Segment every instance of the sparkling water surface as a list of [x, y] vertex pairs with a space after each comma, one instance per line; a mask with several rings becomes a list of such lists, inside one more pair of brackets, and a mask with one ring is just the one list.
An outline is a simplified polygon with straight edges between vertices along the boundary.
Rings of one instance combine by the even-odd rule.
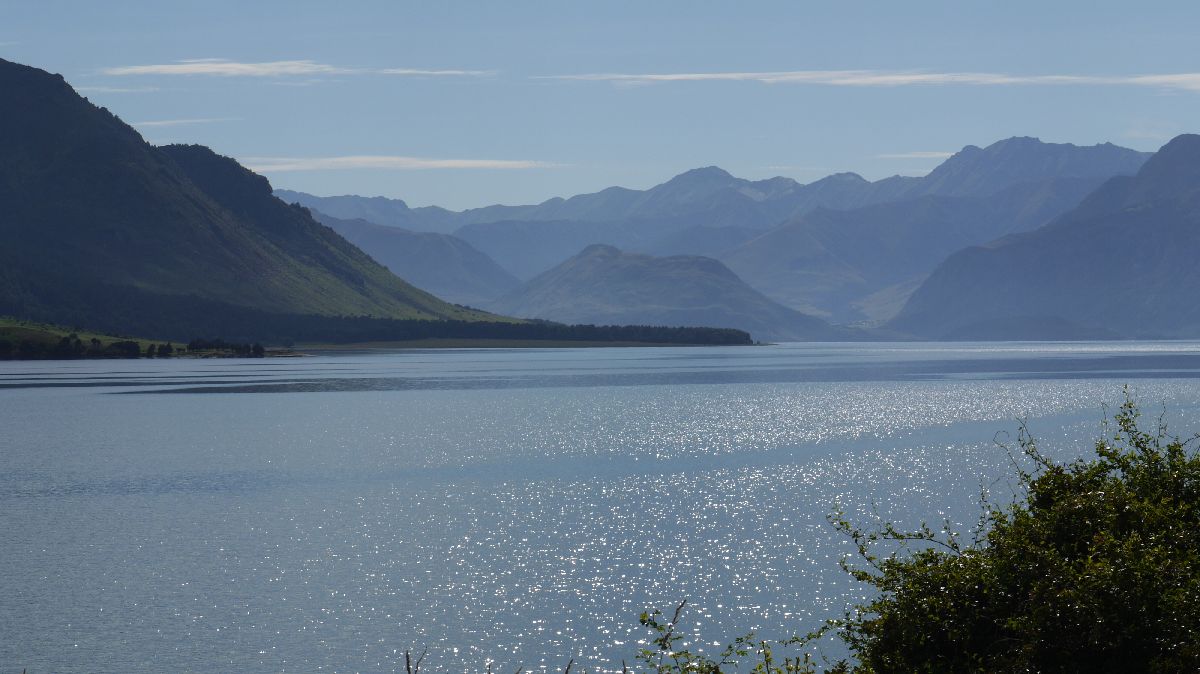
[[1009, 447], [1022, 418], [1047, 452], [1064, 457], [1086, 451], [1128, 384], [1149, 415], [1163, 412], [1179, 431], [1200, 429], [1200, 341], [1110, 343], [814, 344], [713, 348], [362, 351], [292, 359], [6, 362], [0, 370], [0, 667], [40, 672], [371, 672], [403, 670], [403, 650], [430, 648], [422, 671], [469, 671], [562, 668], [569, 658], [595, 672], [620, 667], [646, 637], [636, 616], [689, 599], [686, 629], [693, 647], [711, 650], [750, 628], [772, 637], [807, 631], [864, 594], [837, 566], [849, 547], [825, 519], [838, 503], [859, 522], [878, 514], [903, 524], [950, 519], [968, 529], [978, 514], [981, 488], [1000, 501], [1013, 498]]

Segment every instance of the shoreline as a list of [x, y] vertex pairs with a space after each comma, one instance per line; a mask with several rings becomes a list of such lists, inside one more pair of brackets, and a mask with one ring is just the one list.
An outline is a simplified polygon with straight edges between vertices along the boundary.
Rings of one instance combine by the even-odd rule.
[[[293, 347], [296, 352], [313, 351], [351, 351], [470, 348], [518, 349], [535, 348], [619, 348], [652, 347], [753, 346], [752, 344], [715, 345], [711, 344], [586, 340], [531, 340], [509, 339], [459, 338], [431, 338], [427, 339], [360, 342], [340, 344], [320, 343], [297, 344]], [[268, 350], [267, 357], [277, 356]]]

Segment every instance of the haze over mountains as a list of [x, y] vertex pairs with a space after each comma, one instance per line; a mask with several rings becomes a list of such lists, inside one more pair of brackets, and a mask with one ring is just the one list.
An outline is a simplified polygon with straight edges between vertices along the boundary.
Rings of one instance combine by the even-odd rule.
[[[933, 269], [954, 252], [1011, 234], [1034, 230], [1070, 210], [1109, 178], [1136, 173], [1150, 155], [1106, 143], [1083, 147], [1018, 136], [983, 147], [967, 146], [922, 178], [896, 176], [871, 183], [853, 173], [836, 174], [806, 185], [782, 177], [754, 182], [737, 178], [716, 167], [694, 168], [646, 191], [614, 187], [593, 193], [526, 206], [493, 206], [454, 213], [443, 209], [409, 209], [401, 201], [376, 198], [322, 197], [286, 192], [279, 193], [314, 208], [369, 215], [419, 228], [427, 217], [430, 227], [445, 230], [457, 223], [454, 234], [530, 285], [486, 306], [541, 316], [564, 315], [570, 304], [567, 287], [580, 295], [571, 319], [597, 323], [616, 313], [612, 302], [598, 303], [574, 276], [584, 269], [579, 252], [595, 243], [655, 257], [638, 257], [637, 273], [644, 283], [652, 283], [647, 267], [681, 255], [712, 257], [724, 262], [734, 277], [783, 306], [839, 324], [878, 325], [894, 317]], [[625, 293], [626, 313], [650, 318], [652, 305], [662, 321], [671, 315], [649, 287], [645, 296]], [[551, 293], [549, 278], [563, 287]], [[599, 278], [592, 267], [586, 267], [590, 278]], [[595, 251], [582, 259], [597, 262]], [[760, 332], [770, 320], [758, 321]]]

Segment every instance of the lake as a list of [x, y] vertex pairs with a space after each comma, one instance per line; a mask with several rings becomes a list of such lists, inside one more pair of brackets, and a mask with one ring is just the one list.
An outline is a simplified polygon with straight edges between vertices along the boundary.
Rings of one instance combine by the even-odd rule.
[[423, 671], [513, 671], [518, 665], [561, 671], [568, 659], [597, 672], [632, 658], [646, 634], [636, 620], [641, 611], [689, 600], [686, 629], [693, 647], [710, 650], [750, 628], [772, 637], [807, 631], [864, 594], [837, 566], [849, 547], [825, 519], [838, 504], [858, 522], [877, 515], [908, 525], [947, 518], [969, 529], [978, 515], [981, 489], [998, 502], [1014, 498], [1009, 453], [1021, 418], [1049, 454], [1065, 458], [1087, 450], [1128, 384], [1149, 417], [1163, 412], [1180, 433], [1200, 429], [1200, 342], [1117, 342], [1113, 343], [785, 344], [763, 347], [364, 351], [280, 359], [0, 362], [0, 667], [9, 672], [371, 672], [403, 670], [403, 650], [430, 648]]

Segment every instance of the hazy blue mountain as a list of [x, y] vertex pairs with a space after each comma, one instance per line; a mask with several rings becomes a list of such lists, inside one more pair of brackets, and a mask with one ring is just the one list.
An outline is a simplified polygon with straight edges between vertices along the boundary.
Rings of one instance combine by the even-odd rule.
[[1124, 176], [1109, 180], [1074, 209], [1040, 229], [960, 251], [937, 267], [890, 325], [893, 329], [932, 338], [1068, 338], [1093, 336], [1154, 337], [1200, 337], [1200, 268], [1195, 261], [1200, 255], [1200, 136], [1184, 135], [1169, 142], [1132, 177]]
[[94, 320], [142, 325], [158, 311], [149, 307], [192, 302], [278, 312], [333, 315], [362, 314], [399, 318], [477, 317], [403, 282], [331, 230], [314, 221], [307, 211], [276, 199], [267, 180], [201, 146], [153, 147], [114, 115], [78, 96], [61, 77], [0, 59], [0, 237], [0, 313], [83, 326]]
[[577, 195], [567, 199], [555, 198], [534, 206], [495, 206], [464, 211], [460, 214], [464, 225], [502, 221], [564, 221], [617, 222], [627, 220], [655, 221], [664, 219], [675, 221], [688, 214], [693, 217], [691, 224], [709, 225], [730, 224], [727, 219], [750, 220], [765, 226], [772, 220], [772, 214], [759, 207], [760, 203], [771, 200], [796, 183], [787, 179], [776, 179], [754, 182], [736, 178], [715, 166], [687, 171], [664, 183], [645, 190], [611, 187], [596, 193]]
[[924, 194], [960, 196], [989, 196], [1012, 185], [1044, 179], [1065, 178], [1106, 179], [1115, 175], [1133, 175], [1151, 155], [1106, 143], [1090, 146], [1048, 143], [1029, 137], [1013, 137], [982, 148], [969, 145], [952, 156], [923, 178], [915, 191]]
[[518, 279], [503, 269], [490, 258], [461, 239], [450, 235], [431, 232], [415, 232], [402, 228], [377, 224], [361, 219], [348, 220], [333, 217], [314, 210], [313, 214], [319, 221], [332, 229], [404, 280], [447, 301], [474, 306], [496, 298], [519, 285]]
[[922, 178], [895, 176], [872, 182], [854, 173], [838, 173], [805, 185], [784, 177], [753, 181], [738, 178], [715, 166], [690, 170], [645, 191], [614, 187], [595, 193], [579, 195], [566, 199], [557, 198], [530, 206], [492, 206], [458, 213], [463, 225], [506, 221], [582, 221], [614, 223], [639, 219], [647, 228], [661, 222], [659, 235], [693, 226], [769, 228], [788, 218], [820, 208], [843, 210], [925, 195], [973, 197], [989, 196], [1022, 183], [1059, 178], [1101, 179], [1135, 172], [1149, 155], [1106, 143], [1090, 147], [1042, 142], [1034, 138], [1009, 138], [982, 148], [968, 145]]
[[819, 209], [798, 217], [717, 256], [749, 284], [787, 306], [840, 323], [863, 321], [877, 322], [895, 316], [913, 290], [936, 265], [957, 250], [1008, 234], [1036, 228], [1073, 207], [1100, 183], [1100, 179], [1062, 178], [1015, 185], [988, 197], [956, 197], [928, 195], [848, 210]]
[[806, 340], [845, 337], [851, 333], [831, 328], [827, 323], [775, 303], [748, 286], [716, 259], [693, 256], [656, 257], [623, 252], [610, 246], [594, 245], [487, 306], [510, 315], [575, 323], [612, 324], [631, 323], [660, 325], [730, 327], [745, 330], [759, 340]]
[[[859, 283], [854, 270], [833, 270], [841, 277], [832, 281], [837, 288], [860, 287], [850, 292], [852, 307], [833, 297], [812, 299], [805, 294], [829, 295], [829, 290], [814, 287], [811, 293], [797, 289], [814, 269], [798, 268], [781, 276], [777, 263], [759, 265], [753, 254], [730, 251], [783, 222], [790, 224], [820, 209], [850, 210], [927, 196], [985, 198], [1010, 190], [1038, 192], [1021, 184], [1078, 178], [1078, 185], [1095, 184], [1109, 176], [1134, 173], [1148, 155], [1109, 144], [1088, 147], [1047, 143], [1031, 138], [1009, 138], [983, 148], [968, 146], [923, 178], [895, 176], [872, 182], [854, 173], [838, 173], [805, 185], [784, 177], [755, 181], [740, 179], [717, 167], [696, 168], [646, 190], [613, 187], [594, 193], [551, 199], [537, 205], [493, 206], [458, 212], [433, 207], [410, 209], [400, 200], [357, 197], [318, 197], [280, 190], [281, 196], [342, 218], [358, 218], [418, 231], [452, 232], [473, 245], [520, 279], [528, 279], [551, 268], [587, 245], [598, 243], [659, 255], [700, 254], [725, 257], [754, 285], [797, 308], [822, 312], [841, 320], [877, 320], [893, 315], [920, 278], [897, 277], [883, 287], [868, 278]], [[999, 228], [985, 223], [974, 236], [929, 242], [931, 254], [919, 256], [923, 274], [955, 248], [988, 240], [990, 236], [1037, 226], [1066, 202], [1056, 196], [1051, 203], [1034, 203], [1030, 214]], [[819, 245], [811, 250], [786, 248], [770, 252], [776, 258], [808, 259], [821, 254]], [[1013, 214], [1020, 209], [1010, 205], [1004, 212]], [[911, 219], [913, 215], [901, 213], [897, 220]], [[944, 223], [945, 228], [967, 229]]]

